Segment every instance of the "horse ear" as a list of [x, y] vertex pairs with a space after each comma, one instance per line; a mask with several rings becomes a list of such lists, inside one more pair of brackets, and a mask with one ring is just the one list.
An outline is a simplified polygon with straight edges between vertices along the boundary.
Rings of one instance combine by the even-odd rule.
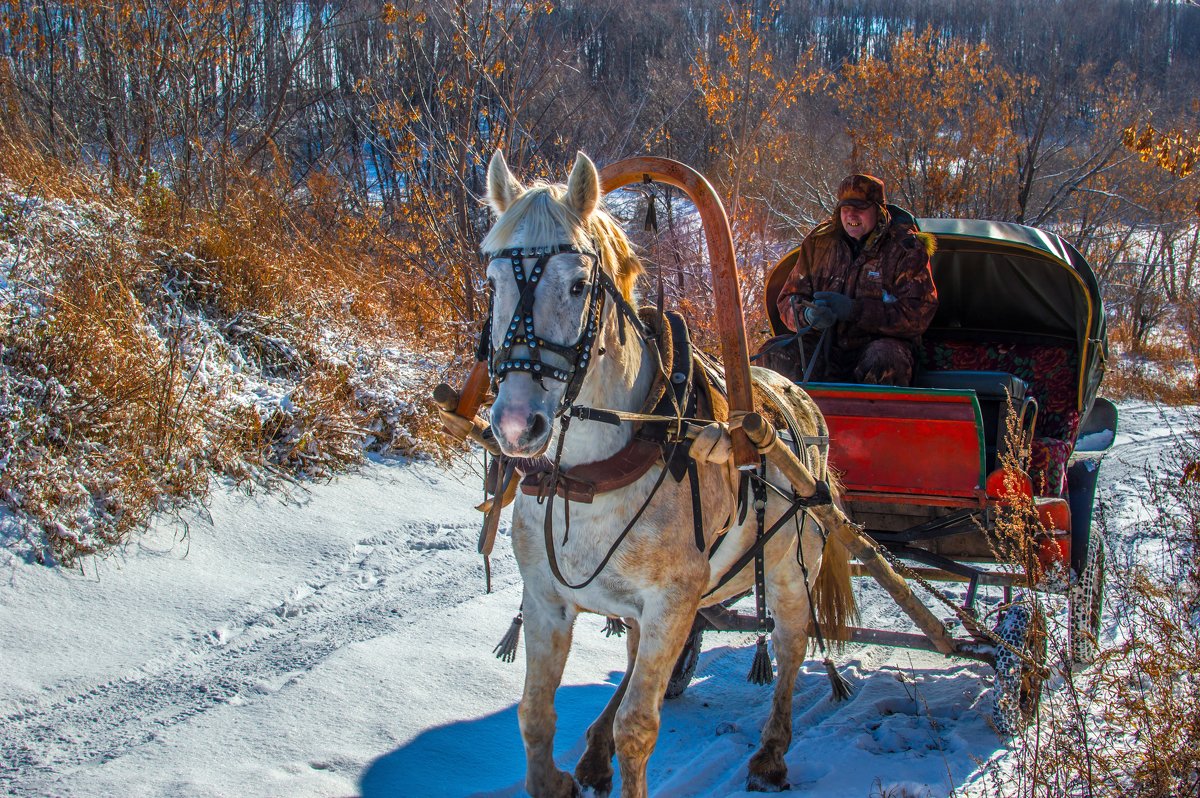
[[595, 210], [598, 204], [600, 195], [599, 177], [594, 163], [582, 152], [578, 152], [576, 160], [568, 181], [566, 197], [568, 203], [578, 214], [581, 219], [586, 220]]
[[488, 169], [487, 190], [488, 202], [497, 214], [502, 214], [525, 189], [511, 173], [501, 150], [496, 150], [491, 158]]

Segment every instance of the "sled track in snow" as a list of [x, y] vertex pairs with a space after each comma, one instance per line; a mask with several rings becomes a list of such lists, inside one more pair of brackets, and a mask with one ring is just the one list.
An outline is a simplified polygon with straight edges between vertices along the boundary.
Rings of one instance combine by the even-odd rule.
[[[58, 777], [85, 763], [110, 761], [156, 739], [163, 732], [219, 706], [269, 698], [346, 645], [383, 636], [430, 606], [451, 607], [479, 596], [483, 585], [463, 578], [465, 560], [478, 561], [474, 549], [475, 529], [456, 529], [423, 527], [403, 529], [399, 539], [366, 538], [347, 562], [330, 564], [338, 572], [322, 583], [305, 585], [300, 596], [228, 623], [233, 633], [220, 630], [200, 632], [154, 661], [143, 663], [139, 672], [54, 698], [0, 718], [0, 793], [15, 796], [45, 796]], [[446, 541], [462, 539], [464, 548]]]

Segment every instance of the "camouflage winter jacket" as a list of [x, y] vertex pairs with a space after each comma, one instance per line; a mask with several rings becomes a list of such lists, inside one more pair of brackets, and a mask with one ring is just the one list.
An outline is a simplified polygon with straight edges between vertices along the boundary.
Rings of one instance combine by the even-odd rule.
[[802, 242], [796, 264], [778, 295], [777, 304], [782, 318], [791, 330], [806, 326], [802, 308], [796, 309], [792, 297], [810, 301], [815, 291], [837, 291], [855, 300], [852, 319], [836, 324], [832, 346], [838, 350], [857, 349], [878, 338], [889, 337], [900, 339], [915, 345], [932, 320], [937, 308], [937, 293], [932, 279], [930, 256], [937, 246], [932, 236], [915, 232], [907, 225], [885, 219], [864, 241], [860, 252], [855, 256], [837, 218], [816, 227]]

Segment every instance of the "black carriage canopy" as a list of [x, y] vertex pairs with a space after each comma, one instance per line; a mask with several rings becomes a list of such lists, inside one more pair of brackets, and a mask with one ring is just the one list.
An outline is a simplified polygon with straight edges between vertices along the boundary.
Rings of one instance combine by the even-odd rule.
[[[1085, 414], [1091, 408], [1106, 366], [1107, 344], [1105, 318], [1098, 282], [1089, 264], [1077, 250], [1057, 234], [1014, 223], [971, 219], [922, 218], [914, 221], [920, 230], [935, 235], [938, 248], [932, 259], [934, 281], [939, 293], [939, 307], [927, 337], [1059, 344], [1073, 349], [1078, 357], [1077, 408]], [[786, 332], [774, 301], [798, 255], [798, 247], [787, 254], [773, 269], [766, 284], [766, 310], [774, 333]], [[890, 210], [908, 220], [913, 219], [905, 210], [889, 205]]]
[[1107, 360], [1106, 324], [1099, 284], [1089, 264], [1073, 246], [1056, 234], [1014, 223], [967, 219], [922, 219], [918, 220], [919, 228], [936, 236], [938, 248], [933, 258], [934, 281], [939, 293], [939, 309], [929, 329], [929, 336], [976, 337], [993, 340], [1057, 341], [1073, 347], [1078, 357], [1078, 409], [1085, 412], [1092, 406]]

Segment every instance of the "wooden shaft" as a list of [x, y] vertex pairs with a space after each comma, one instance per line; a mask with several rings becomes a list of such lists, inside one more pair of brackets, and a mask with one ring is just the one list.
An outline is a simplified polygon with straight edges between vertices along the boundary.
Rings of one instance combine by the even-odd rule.
[[[807, 498], [813, 496], [816, 491], [816, 480], [806, 466], [795, 457], [787, 447], [778, 445], [778, 436], [771, 423], [756, 412], [749, 412], [743, 418], [741, 427], [750, 441], [758, 451], [762, 452], [781, 470], [800, 496]], [[783, 454], [773, 454], [777, 450]]]
[[[1003, 571], [987, 571], [979, 574], [976, 578], [978, 585], [1027, 588], [1033, 587], [1025, 574]], [[971, 582], [971, 577], [932, 567], [914, 567], [910, 570], [917, 575], [929, 581], [936, 581], [962, 583], [967, 583]], [[851, 564], [851, 577], [871, 576], [860, 564]]]
[[453, 387], [446, 383], [440, 383], [435, 386], [432, 396], [433, 400], [441, 409], [452, 413], [456, 410], [459, 403], [459, 393]]
[[[682, 189], [694, 203], [702, 221], [710, 260], [713, 287], [726, 381], [731, 410], [748, 412], [753, 409], [749, 365], [749, 358], [733, 242], [726, 212], [715, 190], [700, 173], [677, 161], [664, 158], [644, 156], [626, 159], [606, 166], [600, 172], [603, 191], [607, 193], [621, 187], [650, 178]], [[752, 468], [758, 464], [757, 453], [743, 434], [735, 430], [732, 436], [734, 462], [739, 469]]]
[[[458, 409], [467, 406], [453, 387], [445, 383], [439, 383], [434, 389], [432, 396], [433, 400], [442, 410], [459, 416]], [[465, 436], [495, 455], [500, 453], [497, 443], [494, 439], [486, 434], [488, 428], [473, 413], [470, 418], [473, 423]], [[457, 437], [455, 430], [447, 428], [447, 432]]]
[[458, 394], [458, 401], [452, 412], [464, 418], [473, 419], [480, 407], [487, 393], [490, 381], [487, 361], [476, 361], [468, 375], [462, 390]]
[[[939, 651], [935, 642], [926, 636], [888, 630], [867, 629], [858, 627], [848, 627], [843, 634], [829, 633], [829, 639], [842, 640], [847, 642], [894, 647], [902, 647], [930, 651]], [[966, 638], [953, 638], [953, 655], [976, 660], [995, 665], [995, 649], [993, 645]]]
[[945, 626], [915, 595], [905, 580], [896, 573], [881, 555], [876, 545], [871, 541], [833, 505], [812, 509], [830, 537], [849, 551], [917, 625], [941, 653], [948, 655], [954, 653], [955, 646]]
[[[881, 555], [876, 544], [848, 519], [836, 503], [810, 508], [828, 535], [858, 559], [862, 566], [892, 597], [933, 643], [937, 650], [946, 655], [954, 653], [955, 645], [945, 626], [915, 595], [906, 582]], [[742, 426], [748, 437], [776, 468], [780, 470], [802, 497], [810, 497], [816, 492], [816, 481], [808, 469], [787, 446], [778, 445], [778, 436], [769, 422], [756, 413], [748, 413], [743, 420]]]

